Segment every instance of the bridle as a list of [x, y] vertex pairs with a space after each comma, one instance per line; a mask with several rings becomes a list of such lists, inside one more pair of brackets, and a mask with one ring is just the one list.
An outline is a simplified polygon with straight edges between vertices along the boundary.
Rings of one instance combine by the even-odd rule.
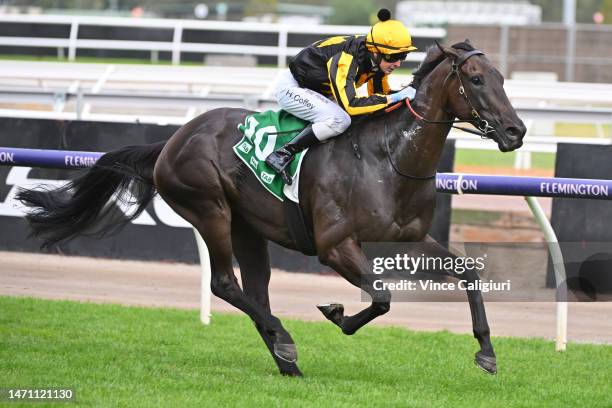
[[[465, 53], [451, 63], [451, 69], [445, 78], [442, 86], [444, 87], [449, 79], [455, 74], [459, 82], [458, 93], [464, 97], [471, 110], [470, 113], [473, 119], [469, 120], [452, 120], [444, 121], [429, 120], [415, 112], [410, 103], [409, 99], [405, 99], [405, 103], [412, 114], [417, 120], [430, 124], [449, 124], [454, 128], [470, 133], [475, 134], [486, 139], [492, 138], [488, 135], [495, 132], [494, 128], [489, 125], [488, 121], [482, 118], [477, 110], [472, 103], [465, 90], [459, 69], [470, 57], [478, 55], [485, 55], [481, 50], [473, 50]], [[394, 162], [391, 156], [387, 135], [387, 124], [385, 121], [384, 139], [387, 156], [390, 163], [395, 172], [404, 177], [416, 180], [430, 180], [436, 177], [436, 173], [428, 176], [416, 176], [408, 174], [402, 172]], [[453, 125], [457, 123], [471, 123], [479, 130], [475, 130]]]
[[[477, 55], [485, 55], [481, 50], [472, 50], [462, 55], [456, 60], [452, 61], [451, 69], [445, 78], [442, 86], [444, 87], [449, 79], [455, 74], [459, 82], [458, 93], [464, 97], [470, 109], [470, 113], [473, 119], [469, 120], [458, 120], [440, 121], [428, 120], [414, 111], [408, 99], [405, 100], [406, 104], [410, 111], [416, 119], [429, 124], [451, 124], [452, 127], [469, 133], [475, 134], [483, 138], [490, 138], [489, 133], [495, 133], [494, 128], [489, 125], [488, 121], [482, 118], [478, 111], [474, 106], [466, 92], [461, 77], [459, 70], [462, 65], [471, 57]], [[476, 126], [477, 130], [456, 126], [453, 125], [457, 123], [470, 123]]]

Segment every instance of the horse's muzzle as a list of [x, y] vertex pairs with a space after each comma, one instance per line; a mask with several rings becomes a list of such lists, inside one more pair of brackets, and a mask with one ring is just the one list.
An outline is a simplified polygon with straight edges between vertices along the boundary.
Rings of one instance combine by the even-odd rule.
[[503, 136], [499, 138], [498, 143], [499, 150], [503, 152], [507, 152], [515, 150], [521, 147], [523, 143], [523, 138], [526, 133], [526, 128], [522, 121], [519, 121], [519, 123], [505, 127], [503, 131]]

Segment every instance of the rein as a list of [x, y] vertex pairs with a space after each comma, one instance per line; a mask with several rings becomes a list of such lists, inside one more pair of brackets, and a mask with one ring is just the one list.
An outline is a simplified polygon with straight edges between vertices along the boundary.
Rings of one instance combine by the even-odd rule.
[[385, 120], [384, 129], [384, 139], [387, 157], [392, 167], [396, 173], [402, 176], [410, 179], [423, 181], [428, 180], [434, 179], [436, 177], [436, 173], [428, 176], [416, 176], [408, 174], [402, 172], [393, 160], [391, 156], [387, 134], [388, 134], [388, 126]]
[[[463, 120], [441, 121], [433, 121], [426, 119], [415, 111], [411, 105], [409, 99], [406, 99], [405, 102], [408, 108], [415, 118], [420, 121], [431, 124], [454, 124], [450, 127], [479, 136], [482, 138], [490, 138], [484, 131], [479, 128], [476, 130], [459, 126], [455, 126], [454, 123], [472, 123], [471, 121]], [[487, 121], [485, 120], [486, 125], [485, 129], [490, 128]], [[488, 133], [492, 132], [491, 129]]]

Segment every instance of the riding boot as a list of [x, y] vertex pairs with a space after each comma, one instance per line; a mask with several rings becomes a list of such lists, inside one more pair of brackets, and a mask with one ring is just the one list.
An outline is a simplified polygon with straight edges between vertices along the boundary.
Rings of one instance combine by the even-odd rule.
[[292, 140], [277, 150], [273, 152], [265, 159], [265, 163], [280, 176], [287, 185], [292, 185], [292, 179], [287, 168], [293, 159], [294, 155], [319, 142], [312, 130], [312, 125], [308, 125]]

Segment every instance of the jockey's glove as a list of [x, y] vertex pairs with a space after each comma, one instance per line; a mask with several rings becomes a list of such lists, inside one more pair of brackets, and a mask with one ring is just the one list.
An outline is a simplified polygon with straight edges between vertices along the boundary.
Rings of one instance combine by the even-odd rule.
[[392, 94], [388, 95], [388, 98], [389, 104], [393, 104], [403, 100], [406, 99], [413, 100], [415, 96], [417, 90], [412, 87], [408, 86], [400, 91]]

